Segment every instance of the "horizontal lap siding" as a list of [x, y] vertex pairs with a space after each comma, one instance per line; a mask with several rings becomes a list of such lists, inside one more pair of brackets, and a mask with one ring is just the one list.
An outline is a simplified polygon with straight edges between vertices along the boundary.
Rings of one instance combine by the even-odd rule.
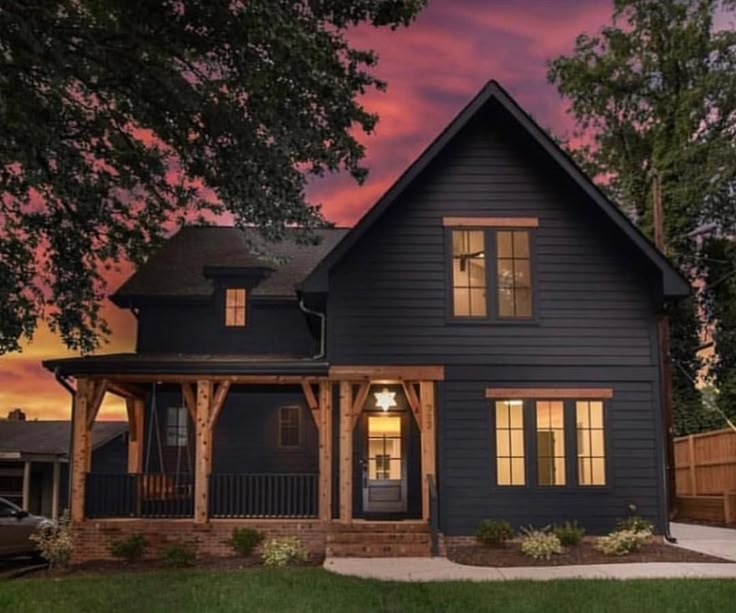
[[[333, 364], [442, 364], [448, 367], [439, 400], [439, 479], [442, 528], [449, 534], [469, 534], [484, 516], [505, 517], [518, 525], [578, 518], [595, 531], [605, 530], [633, 504], [661, 525], [661, 466], [658, 436], [658, 386], [655, 314], [655, 279], [640, 256], [631, 253], [591, 204], [540, 165], [540, 161], [492, 127], [488, 118], [480, 118], [465, 130], [355, 246], [331, 273], [328, 306], [328, 356]], [[490, 488], [494, 461], [489, 456], [489, 402], [484, 397], [485, 386], [586, 387], [614, 387], [615, 398], [606, 404], [611, 420], [609, 459], [613, 478], [606, 492], [542, 492], [529, 488], [513, 492]], [[536, 217], [534, 282], [536, 321], [530, 324], [459, 323], [447, 320], [449, 274], [442, 216]]]

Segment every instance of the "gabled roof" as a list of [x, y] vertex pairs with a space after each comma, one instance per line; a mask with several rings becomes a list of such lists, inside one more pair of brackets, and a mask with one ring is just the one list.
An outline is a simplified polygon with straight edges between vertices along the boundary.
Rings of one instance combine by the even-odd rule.
[[553, 140], [512, 98], [496, 81], [490, 81], [467, 105], [411, 165], [392, 186], [306, 278], [299, 288], [306, 292], [317, 292], [326, 291], [329, 272], [384, 213], [473, 118], [492, 101], [497, 101], [560, 169], [566, 173], [604, 214], [613, 227], [617, 228], [661, 273], [663, 293], [665, 297], [680, 297], [688, 295], [690, 290], [689, 283], [654, 245], [628, 218], [593, 182], [579, 167]]
[[[205, 269], [272, 269], [265, 278], [252, 289], [251, 296], [295, 298], [295, 288], [344, 235], [348, 230], [341, 228], [322, 229], [313, 231], [321, 239], [318, 245], [299, 244], [292, 238], [293, 231], [287, 230], [287, 239], [277, 243], [265, 243], [255, 230], [218, 226], [184, 226], [172, 237], [110, 297], [117, 306], [128, 306], [140, 298], [190, 297], [198, 298], [211, 296], [214, 287], [213, 280], [205, 274]], [[252, 252], [251, 243], [274, 258], [269, 260]]]
[[[14, 420], [0, 420], [0, 453], [10, 453], [15, 452], [21, 454], [68, 456], [71, 431], [71, 422], [50, 420], [36, 421]], [[97, 421], [92, 428], [92, 446], [94, 450], [126, 432], [128, 428], [127, 422], [121, 421]]]

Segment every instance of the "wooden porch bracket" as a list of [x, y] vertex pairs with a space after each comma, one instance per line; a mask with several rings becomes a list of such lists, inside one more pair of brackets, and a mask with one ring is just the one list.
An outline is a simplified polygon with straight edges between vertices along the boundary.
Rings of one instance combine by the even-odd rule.
[[143, 464], [144, 434], [143, 436], [144, 422], [144, 400], [140, 398], [126, 398], [126, 407], [128, 418], [128, 473], [134, 474], [142, 472]]
[[108, 380], [107, 391], [113, 394], [121, 397], [125, 399], [133, 398], [144, 399], [147, 391], [144, 388], [131, 383], [115, 382]]
[[350, 418], [351, 424], [351, 428], [354, 429], [360, 416], [370, 389], [370, 382], [362, 382], [351, 408], [351, 414]]
[[222, 410], [223, 406], [231, 385], [230, 381], [224, 381], [218, 385], [214, 395], [210, 409], [209, 428], [212, 430]]
[[305, 380], [301, 382], [302, 389], [308, 406], [310, 410], [314, 413], [319, 409], [320, 405], [314, 393], [311, 383]]
[[181, 382], [181, 390], [183, 402], [189, 414], [192, 421], [196, 423], [196, 412], [197, 402], [196, 397], [192, 383], [186, 382]]
[[88, 380], [88, 387], [87, 392], [88, 396], [87, 415], [87, 420], [86, 424], [88, 429], [92, 428], [95, 420], [99, 412], [100, 408], [108, 387], [109, 382], [105, 379], [100, 380]]
[[421, 432], [423, 426], [422, 421], [422, 411], [421, 404], [416, 392], [413, 382], [406, 382], [402, 381], [402, 385], [410, 408], [414, 414], [418, 426]]

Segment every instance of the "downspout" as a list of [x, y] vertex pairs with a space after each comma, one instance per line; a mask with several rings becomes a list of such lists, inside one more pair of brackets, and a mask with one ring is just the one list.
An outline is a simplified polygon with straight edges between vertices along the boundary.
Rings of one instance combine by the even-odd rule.
[[67, 501], [67, 509], [70, 503], [72, 495], [72, 475], [71, 464], [74, 452], [73, 445], [74, 447], [74, 419], [76, 390], [71, 385], [68, 380], [68, 378], [61, 374], [60, 370], [58, 367], [54, 369], [54, 376], [57, 382], [68, 391], [71, 397], [72, 403], [70, 426], [69, 456], [67, 466], [67, 478], [68, 482]]
[[313, 356], [313, 359], [323, 359], [326, 354], [326, 315], [325, 313], [310, 309], [305, 304], [303, 296], [299, 302], [299, 307], [304, 313], [318, 317], [320, 320], [320, 350], [318, 354]]

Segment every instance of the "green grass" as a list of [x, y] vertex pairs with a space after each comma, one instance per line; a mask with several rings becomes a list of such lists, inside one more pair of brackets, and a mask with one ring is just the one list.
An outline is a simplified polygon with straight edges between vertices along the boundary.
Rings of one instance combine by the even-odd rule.
[[428, 583], [424, 584], [387, 583], [337, 576], [316, 568], [279, 570], [209, 571], [190, 570], [97, 576], [79, 576], [66, 578], [17, 580], [0, 584], [0, 611], [57, 613], [70, 612], [185, 612], [288, 611], [330, 613], [334, 612], [387, 611], [406, 613], [413, 611], [453, 611], [468, 613], [477, 611], [567, 613], [579, 611], [584, 613], [637, 611], [656, 612], [721, 612], [730, 610], [736, 600], [736, 581], [720, 580], [557, 581], [549, 582]]

